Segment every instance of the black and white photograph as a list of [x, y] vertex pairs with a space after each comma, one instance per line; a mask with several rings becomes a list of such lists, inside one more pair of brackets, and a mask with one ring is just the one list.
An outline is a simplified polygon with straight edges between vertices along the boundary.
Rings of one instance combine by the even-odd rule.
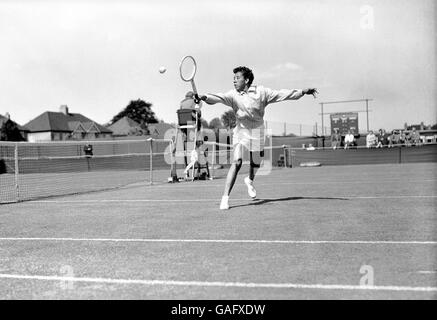
[[167, 301], [159, 310], [163, 318], [229, 318], [240, 316], [259, 318], [273, 313], [272, 301], [331, 300], [437, 300], [437, 130], [436, 28], [437, 4], [434, 0], [105, 0], [0, 0], [0, 300], [116, 300]]

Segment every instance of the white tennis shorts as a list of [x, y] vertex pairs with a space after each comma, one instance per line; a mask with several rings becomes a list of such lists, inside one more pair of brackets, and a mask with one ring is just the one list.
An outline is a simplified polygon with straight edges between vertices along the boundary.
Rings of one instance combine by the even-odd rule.
[[264, 150], [265, 140], [265, 129], [264, 125], [257, 128], [246, 128], [241, 125], [242, 124], [238, 124], [233, 130], [233, 144], [234, 148], [237, 144], [240, 144], [250, 151], [254, 151], [258, 152]]

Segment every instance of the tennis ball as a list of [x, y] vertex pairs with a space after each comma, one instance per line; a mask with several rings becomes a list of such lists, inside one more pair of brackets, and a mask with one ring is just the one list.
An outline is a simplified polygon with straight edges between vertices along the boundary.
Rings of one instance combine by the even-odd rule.
[[159, 72], [162, 74], [166, 72], [166, 68], [163, 66], [162, 65], [159, 69]]

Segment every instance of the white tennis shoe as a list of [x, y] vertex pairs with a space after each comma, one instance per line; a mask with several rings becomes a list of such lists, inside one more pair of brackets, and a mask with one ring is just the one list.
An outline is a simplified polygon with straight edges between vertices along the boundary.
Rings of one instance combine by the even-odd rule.
[[244, 180], [244, 181], [248, 188], [248, 193], [251, 198], [254, 199], [256, 198], [256, 191], [253, 185], [253, 180], [252, 180], [248, 177], [247, 176]]
[[223, 196], [220, 204], [220, 210], [227, 210], [229, 209], [229, 205], [228, 200], [229, 202], [229, 196]]

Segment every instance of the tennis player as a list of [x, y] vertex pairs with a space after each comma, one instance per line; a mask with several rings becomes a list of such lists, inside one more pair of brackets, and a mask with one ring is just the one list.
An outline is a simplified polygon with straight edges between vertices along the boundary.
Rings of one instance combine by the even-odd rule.
[[265, 109], [268, 104], [288, 100], [297, 100], [307, 94], [313, 95], [316, 99], [317, 89], [313, 88], [303, 89], [288, 89], [274, 90], [260, 86], [252, 86], [254, 75], [251, 69], [241, 66], [233, 70], [234, 76], [233, 81], [234, 89], [224, 93], [209, 94], [201, 96], [195, 95], [196, 101], [202, 100], [211, 105], [219, 103], [225, 104], [233, 109], [236, 115], [236, 126], [233, 131], [233, 161], [228, 173], [223, 196], [220, 205], [220, 209], [225, 210], [229, 209], [228, 199], [232, 189], [235, 183], [237, 175], [242, 166], [243, 148], [248, 148], [250, 156], [250, 165], [249, 176], [243, 180], [247, 186], [249, 195], [252, 199], [256, 199], [256, 190], [253, 183], [255, 177], [256, 171], [260, 166], [261, 159], [264, 155], [264, 144], [265, 140], [264, 125], [264, 117]]

